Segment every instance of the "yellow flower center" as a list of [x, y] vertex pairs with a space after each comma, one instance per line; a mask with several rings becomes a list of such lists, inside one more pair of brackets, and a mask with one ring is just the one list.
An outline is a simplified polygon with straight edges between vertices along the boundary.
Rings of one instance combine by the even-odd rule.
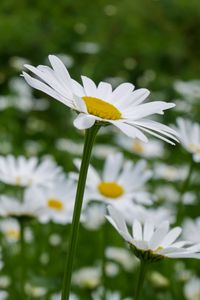
[[88, 96], [81, 97], [84, 101], [86, 105], [88, 113], [94, 115], [103, 119], [112, 120], [118, 120], [120, 119], [122, 115], [121, 113], [116, 107], [109, 103], [97, 98]]
[[21, 177], [20, 176], [16, 176], [15, 181], [16, 185], [21, 185]]
[[15, 229], [8, 229], [6, 232], [6, 236], [9, 238], [18, 240], [20, 238], [20, 234], [19, 230]]
[[137, 153], [143, 153], [144, 151], [144, 145], [143, 147], [142, 143], [138, 142], [134, 142], [132, 146], [133, 151]]
[[58, 199], [52, 198], [51, 197], [48, 201], [48, 207], [55, 210], [59, 211], [63, 210], [64, 206], [63, 207], [63, 202]]
[[100, 193], [106, 197], [113, 198], [117, 198], [123, 195], [124, 191], [123, 187], [118, 184], [115, 182], [101, 182], [98, 186]]
[[155, 251], [155, 252], [160, 251], [164, 249], [162, 246], [160, 246], [156, 248]]
[[190, 144], [189, 147], [190, 150], [194, 153], [200, 154], [200, 145]]

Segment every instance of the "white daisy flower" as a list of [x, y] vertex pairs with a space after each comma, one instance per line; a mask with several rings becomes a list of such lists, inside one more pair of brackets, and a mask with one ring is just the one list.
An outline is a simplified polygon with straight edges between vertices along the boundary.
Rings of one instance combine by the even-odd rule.
[[132, 227], [132, 236], [129, 232], [123, 216], [120, 211], [110, 205], [108, 208], [109, 214], [107, 217], [108, 220], [118, 232], [129, 244], [131, 248], [137, 257], [144, 260], [153, 261], [157, 261], [165, 257], [172, 258], [195, 258], [200, 259], [200, 244], [195, 244], [191, 246], [191, 242], [181, 241], [176, 241], [180, 235], [182, 231], [180, 227], [176, 227], [170, 231], [169, 226], [169, 222], [167, 221], [161, 223], [157, 226], [154, 226], [154, 222], [146, 221], [143, 226], [137, 219], [133, 220]]
[[53, 187], [40, 189], [37, 188], [33, 190], [32, 194], [32, 198], [37, 197], [43, 208], [39, 216], [39, 222], [46, 223], [50, 221], [61, 224], [71, 223], [73, 212], [75, 200], [76, 190], [76, 184], [71, 180], [64, 180], [56, 182]]
[[35, 157], [27, 158], [20, 156], [16, 158], [12, 155], [8, 155], [6, 156], [0, 156], [0, 181], [1, 181], [7, 184], [25, 187], [36, 186], [48, 186], [53, 184], [56, 179], [63, 176], [61, 168], [56, 165], [51, 159], [45, 159], [41, 162], [39, 162], [39, 159]]
[[200, 278], [196, 277], [192, 277], [186, 284], [184, 287], [184, 293], [187, 300], [199, 300], [200, 298]]
[[106, 212], [106, 208], [105, 206], [98, 203], [99, 204], [95, 203], [91, 205], [89, 205], [87, 206], [84, 216], [85, 216], [84, 220], [83, 225], [86, 229], [93, 230], [97, 230], [104, 224], [106, 220], [105, 218]]
[[17, 218], [19, 217], [24, 217], [37, 218], [42, 210], [43, 208], [42, 204], [40, 203], [39, 199], [35, 198], [32, 192], [32, 188], [25, 190], [23, 202], [15, 198], [12, 198], [4, 195], [0, 197], [0, 216], [5, 217], [13, 217]]
[[179, 81], [175, 81], [174, 86], [175, 90], [182, 95], [185, 99], [190, 100], [199, 100], [200, 96], [200, 80], [195, 80], [185, 81], [177, 80]]
[[146, 158], [150, 158], [159, 157], [163, 156], [164, 152], [164, 148], [162, 143], [160, 141], [156, 140], [151, 140], [147, 143], [145, 143], [141, 141], [138, 139], [134, 139], [132, 140], [122, 135], [118, 135], [116, 141], [119, 146], [128, 151], [131, 153], [133, 153]]
[[[149, 170], [146, 169], [146, 163], [144, 160], [140, 160], [135, 164], [131, 161], [126, 161], [121, 153], [116, 153], [108, 156], [105, 162], [102, 174], [100, 176], [98, 173], [91, 165], [89, 167], [86, 185], [88, 192], [86, 190], [86, 196], [90, 199], [102, 201], [106, 203], [111, 203], [120, 201], [124, 201], [128, 199], [135, 199], [135, 201], [141, 201], [149, 204], [149, 199], [147, 199], [147, 194], [143, 192], [145, 183], [149, 180], [152, 174]], [[75, 164], [79, 169], [81, 161], [76, 159]]]
[[125, 201], [127, 202], [119, 203], [116, 207], [123, 215], [126, 221], [129, 225], [132, 225], [132, 220], [134, 219], [138, 220], [141, 224], [143, 224], [148, 221], [149, 222], [153, 222], [154, 226], [158, 226], [161, 222], [169, 220], [171, 224], [174, 220], [174, 217], [169, 209], [162, 207], [154, 209], [155, 208], [146, 208], [140, 205], [137, 205], [131, 201]]
[[176, 129], [179, 134], [180, 139], [181, 143], [185, 149], [189, 152], [193, 154], [193, 160], [196, 162], [200, 162], [200, 124], [196, 123], [193, 123], [189, 120], [184, 119], [182, 118], [178, 118], [177, 121], [178, 126]]
[[149, 133], [170, 143], [175, 144], [170, 139], [177, 141], [176, 137], [177, 135], [175, 131], [167, 126], [162, 124], [145, 118], [154, 114], [163, 114], [164, 110], [174, 107], [174, 103], [167, 103], [162, 101], [158, 101], [142, 104], [142, 103], [149, 95], [149, 90], [141, 88], [133, 92], [134, 86], [130, 83], [126, 83], [120, 84], [113, 92], [111, 84], [104, 82], [100, 82], [98, 86], [89, 78], [82, 76], [83, 86], [71, 78], [63, 63], [55, 55], [49, 55], [49, 60], [53, 68], [41, 65], [34, 67], [29, 64], [24, 66], [39, 78], [37, 79], [24, 72], [23, 75], [28, 84], [34, 88], [44, 92], [79, 113], [74, 122], [75, 127], [79, 129], [86, 129], [92, 127], [96, 121], [113, 124], [123, 132], [130, 137], [139, 139], [145, 142], [149, 141], [142, 131]]
[[156, 162], [153, 167], [156, 179], [163, 179], [173, 182], [181, 180], [185, 180], [188, 171], [186, 166], [176, 166], [158, 162]]
[[186, 219], [184, 222], [183, 227], [183, 237], [188, 240], [192, 242], [193, 243], [200, 243], [200, 217], [199, 217], [194, 220], [190, 219]]
[[107, 247], [106, 250], [106, 255], [107, 259], [114, 261], [118, 263], [127, 271], [133, 271], [133, 269], [137, 264], [135, 257], [127, 250], [123, 248], [115, 247]]
[[100, 283], [101, 277], [101, 273], [100, 268], [96, 267], [84, 267], [78, 270], [73, 273], [72, 281], [73, 283], [81, 288], [92, 289], [96, 288]]
[[0, 230], [3, 234], [8, 242], [17, 242], [19, 240], [20, 236], [20, 227], [18, 221], [15, 219], [10, 218], [2, 220], [1, 219], [0, 226]]

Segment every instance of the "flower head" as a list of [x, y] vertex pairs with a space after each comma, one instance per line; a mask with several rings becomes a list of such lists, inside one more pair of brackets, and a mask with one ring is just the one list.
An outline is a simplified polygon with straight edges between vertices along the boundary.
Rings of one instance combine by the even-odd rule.
[[178, 118], [177, 120], [178, 128], [177, 126], [177, 131], [179, 134], [180, 140], [184, 148], [189, 152], [193, 154], [193, 160], [196, 162], [200, 162], [200, 125], [197, 123], [193, 123], [189, 120], [186, 120], [182, 118]]
[[37, 198], [41, 204], [43, 208], [40, 212], [39, 219], [40, 222], [45, 223], [52, 221], [56, 223], [63, 224], [71, 223], [73, 212], [75, 200], [76, 188], [74, 181], [70, 180], [63, 180], [61, 181], [56, 181], [52, 187], [40, 189], [33, 189], [32, 196], [33, 198]]
[[106, 123], [112, 124], [118, 128], [124, 133], [130, 137], [139, 139], [145, 142], [149, 141], [142, 131], [149, 133], [170, 143], [175, 144], [169, 139], [176, 140], [176, 133], [173, 129], [159, 123], [145, 118], [154, 114], [163, 114], [164, 110], [174, 107], [174, 103], [167, 103], [162, 101], [158, 101], [147, 103], [143, 103], [149, 95], [149, 91], [143, 88], [134, 91], [134, 85], [130, 83], [122, 83], [113, 91], [111, 84], [105, 82], [101, 82], [97, 85], [88, 77], [82, 75], [82, 85], [71, 78], [66, 68], [59, 58], [53, 55], [49, 55], [49, 60], [51, 64], [52, 68], [42, 65], [35, 67], [28, 65], [24, 65], [27, 69], [37, 76], [37, 78], [32, 77], [24, 71], [23, 75], [28, 84], [34, 88], [44, 92], [79, 113], [73, 124], [79, 129], [86, 129], [92, 127], [96, 121]]
[[[88, 193], [87, 195], [90, 199], [102, 201], [107, 203], [111, 203], [118, 202], [124, 200], [131, 199], [135, 199], [136, 201], [149, 202], [143, 188], [145, 183], [148, 181], [151, 176], [151, 172], [146, 169], [146, 162], [143, 160], [138, 161], [135, 165], [130, 161], [126, 161], [121, 153], [116, 153], [108, 156], [105, 162], [102, 174], [100, 176], [97, 172], [91, 165], [89, 167], [87, 180], [86, 184], [88, 189]], [[80, 160], [75, 160], [75, 163], [78, 168], [80, 167]]]
[[12, 185], [25, 187], [36, 186], [47, 186], [52, 185], [55, 180], [63, 176], [61, 168], [56, 165], [51, 159], [45, 159], [40, 164], [38, 158], [34, 157], [28, 159], [22, 156], [16, 158], [12, 155], [8, 155], [6, 156], [0, 156], [0, 181], [4, 182], [4, 183]]
[[149, 261], [156, 261], [160, 260], [165, 257], [172, 258], [196, 258], [200, 259], [200, 244], [193, 245], [189, 242], [183, 241], [176, 241], [180, 235], [182, 231], [180, 227], [176, 227], [170, 231], [168, 221], [163, 222], [156, 226], [155, 226], [153, 222], [147, 221], [142, 225], [137, 219], [133, 220], [132, 227], [132, 236], [129, 232], [127, 226], [123, 217], [119, 210], [111, 206], [108, 207], [109, 215], [107, 218], [109, 221], [123, 238], [128, 242], [135, 255], [141, 259]]

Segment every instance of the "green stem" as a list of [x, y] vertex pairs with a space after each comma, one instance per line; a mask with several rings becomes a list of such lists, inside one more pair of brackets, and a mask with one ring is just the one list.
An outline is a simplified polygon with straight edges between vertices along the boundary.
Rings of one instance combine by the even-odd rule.
[[178, 205], [177, 218], [177, 224], [180, 224], [182, 220], [184, 213], [184, 206], [183, 199], [182, 199], [184, 194], [187, 190], [189, 185], [192, 173], [194, 165], [194, 162], [192, 158], [189, 166], [187, 175], [181, 187], [180, 192]]
[[136, 289], [135, 294], [134, 300], [139, 300], [140, 298], [141, 291], [143, 286], [145, 275], [146, 270], [147, 262], [146, 262], [143, 260], [141, 260], [140, 263], [140, 267], [138, 281]]
[[62, 295], [61, 300], [68, 300], [69, 298], [71, 282], [73, 264], [77, 245], [80, 219], [82, 205], [85, 187], [87, 175], [92, 149], [97, 133], [100, 128], [98, 125], [94, 125], [94, 126], [86, 130], [85, 140], [82, 159], [76, 195], [75, 204], [72, 222], [69, 243], [69, 247], [65, 265], [64, 272], [62, 291]]

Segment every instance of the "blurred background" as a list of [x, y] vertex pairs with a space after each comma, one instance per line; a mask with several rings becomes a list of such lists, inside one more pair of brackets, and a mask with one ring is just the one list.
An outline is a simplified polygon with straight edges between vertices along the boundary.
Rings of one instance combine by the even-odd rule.
[[[61, 0], [57, 1], [45, 0], [1, 0], [0, 7], [0, 155], [9, 154], [31, 156], [52, 156], [67, 172], [74, 169], [72, 159], [80, 155], [83, 139], [82, 133], [77, 131], [72, 125], [73, 113], [60, 103], [37, 91], [31, 90], [20, 76], [25, 62], [35, 65], [48, 63], [48, 54], [57, 54], [65, 64], [73, 78], [80, 81], [80, 75], [90, 76], [97, 83], [102, 80], [108, 80], [114, 87], [125, 81], [133, 82], [137, 88], [144, 87], [151, 91], [150, 100], [174, 101], [177, 105], [176, 109], [166, 113], [162, 122], [166, 124], [175, 123], [177, 117], [182, 116], [198, 122], [200, 110], [200, 64], [199, 60], [200, 38], [200, 2], [196, 0], [129, 0], [117, 1], [98, 0], [94, 1], [84, 0]], [[37, 241], [43, 239], [32, 248], [32, 244], [27, 245], [29, 252], [29, 279], [33, 286], [45, 288], [44, 296], [37, 292], [29, 299], [60, 299], [51, 297], [51, 292], [58, 292], [61, 283], [65, 244], [61, 239], [66, 228], [55, 224], [43, 226], [34, 223], [32, 229]], [[162, 262], [160, 266], [160, 276], [156, 274], [148, 279], [153, 285], [145, 299], [154, 299], [155, 288], [158, 292], [158, 300], [185, 299], [182, 289], [186, 265], [181, 262], [176, 268], [177, 273], [182, 270], [178, 293], [169, 293], [168, 288], [170, 284], [167, 278], [174, 270], [174, 264]], [[13, 266], [18, 264], [18, 257], [4, 244], [5, 263], [0, 272], [0, 289], [7, 290], [10, 283], [10, 276], [15, 278]], [[111, 150], [109, 146], [117, 146], [113, 129], [106, 134], [99, 136], [98, 143], [107, 147], [97, 148], [93, 160], [97, 167], [101, 167], [106, 156]], [[190, 158], [182, 148], [165, 145], [165, 164], [180, 166], [186, 165]], [[132, 285], [126, 283], [134, 281], [133, 273], [123, 270], [123, 274], [119, 275], [117, 279], [110, 277], [108, 285], [111, 289], [120, 288], [124, 297], [132, 295]], [[79, 251], [79, 260], [76, 264], [76, 268], [93, 264], [93, 248], [86, 251]], [[89, 238], [82, 227], [81, 241], [83, 249], [93, 240], [98, 251], [97, 235], [100, 240], [101, 233], [92, 232]], [[171, 169], [164, 178], [168, 185], [174, 185], [176, 169]], [[188, 215], [195, 218], [200, 214], [195, 205], [188, 205]], [[87, 287], [81, 291], [74, 289], [84, 299], [89, 299], [91, 286]], [[123, 247], [124, 243], [110, 231], [110, 241]], [[198, 262], [189, 262], [189, 268], [200, 272]], [[197, 198], [199, 194], [199, 180], [192, 187]], [[154, 191], [160, 179], [151, 183], [150, 190]], [[59, 263], [55, 265], [55, 257], [60, 257]], [[125, 152], [126, 156], [132, 159], [132, 154]], [[154, 161], [150, 160], [149, 165], [153, 167]], [[14, 294], [7, 299], [16, 299]], [[199, 171], [198, 164], [195, 171]]]

